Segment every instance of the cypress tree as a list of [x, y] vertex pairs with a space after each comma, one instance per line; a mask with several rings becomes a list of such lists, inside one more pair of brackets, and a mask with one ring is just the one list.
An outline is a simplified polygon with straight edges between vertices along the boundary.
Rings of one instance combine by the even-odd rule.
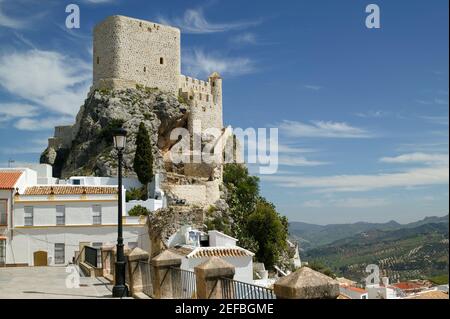
[[145, 190], [147, 190], [147, 184], [151, 182], [153, 177], [153, 160], [152, 149], [149, 134], [143, 122], [141, 122], [139, 128], [136, 139], [136, 149], [133, 167], [138, 177], [138, 179], [144, 186]]

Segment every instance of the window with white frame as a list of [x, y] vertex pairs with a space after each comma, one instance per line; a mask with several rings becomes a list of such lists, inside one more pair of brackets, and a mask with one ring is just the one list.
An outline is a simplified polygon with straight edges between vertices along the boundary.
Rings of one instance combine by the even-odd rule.
[[95, 205], [92, 207], [93, 217], [93, 224], [96, 225], [100, 225], [102, 222], [102, 209], [100, 205]]
[[7, 225], [7, 200], [0, 200], [0, 225], [5, 226]]
[[65, 206], [63, 205], [57, 205], [56, 208], [56, 225], [65, 225]]
[[33, 226], [33, 207], [31, 206], [27, 206], [25, 207], [24, 208], [24, 225], [27, 226]]
[[0, 265], [5, 265], [6, 263], [6, 240], [0, 239]]
[[54, 250], [54, 260], [55, 264], [64, 264], [65, 262], [65, 244], [63, 243], [55, 243]]

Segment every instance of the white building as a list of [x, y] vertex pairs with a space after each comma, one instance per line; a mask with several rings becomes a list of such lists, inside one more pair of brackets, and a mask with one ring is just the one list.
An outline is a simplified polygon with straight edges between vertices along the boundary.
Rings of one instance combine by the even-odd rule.
[[389, 284], [389, 280], [387, 277], [383, 277], [382, 279], [383, 285], [377, 284], [366, 285], [366, 291], [367, 289], [369, 299], [400, 299], [406, 296], [405, 295], [400, 289], [399, 289]]
[[253, 253], [243, 248], [237, 246], [237, 239], [215, 230], [210, 231], [206, 234], [200, 231], [193, 229], [189, 226], [183, 227], [169, 239], [168, 244], [169, 249], [176, 253], [185, 256], [182, 260], [181, 269], [185, 270], [194, 271], [195, 267], [205, 262], [211, 257], [219, 257], [231, 264], [235, 267], [235, 280], [253, 284]]
[[[100, 247], [107, 244], [115, 244], [117, 237], [117, 220], [118, 216], [117, 203], [117, 185], [99, 186], [49, 185], [38, 185], [38, 173], [30, 169], [0, 169], [0, 265], [12, 266], [23, 265], [35, 266], [45, 264], [51, 265], [66, 264], [71, 261], [82, 245], [90, 245]], [[123, 223], [124, 227], [124, 243], [131, 247], [137, 246], [145, 250], [149, 250], [149, 241], [147, 228], [142, 218], [128, 216], [124, 213]], [[54, 182], [51, 177], [47, 177], [48, 181]]]

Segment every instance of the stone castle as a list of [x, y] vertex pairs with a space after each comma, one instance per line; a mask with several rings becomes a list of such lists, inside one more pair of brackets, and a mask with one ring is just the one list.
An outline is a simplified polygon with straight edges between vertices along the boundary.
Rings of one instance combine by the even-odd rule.
[[192, 106], [190, 118], [190, 122], [199, 119], [202, 123], [202, 129], [213, 127], [222, 129], [223, 125], [222, 118], [222, 80], [219, 74], [215, 72], [205, 81], [186, 76], [181, 74], [181, 37], [179, 29], [150, 22], [121, 16], [110, 16], [96, 26], [94, 30], [93, 63], [93, 89], [100, 89], [104, 88], [113, 89], [135, 88], [137, 84], [151, 88], [155, 88], [181, 96]]
[[[134, 89], [139, 86], [158, 90], [172, 94], [189, 106], [187, 121], [187, 127], [192, 133], [194, 121], [200, 121], [202, 130], [213, 128], [223, 130], [222, 101], [222, 78], [217, 72], [212, 73], [206, 81], [193, 78], [181, 74], [181, 33], [179, 29], [151, 22], [123, 16], [110, 16], [95, 26], [93, 33], [93, 82], [90, 95], [97, 90], [117, 90]], [[219, 189], [222, 182], [222, 165], [186, 164], [180, 176], [172, 175], [168, 170], [167, 178], [170, 190], [175, 198], [187, 199], [188, 204], [211, 204], [220, 199], [220, 193]], [[55, 136], [49, 139], [49, 146], [58, 149], [70, 149], [75, 136], [80, 128], [75, 125], [55, 127]], [[179, 182], [187, 178], [195, 179], [193, 183]]]

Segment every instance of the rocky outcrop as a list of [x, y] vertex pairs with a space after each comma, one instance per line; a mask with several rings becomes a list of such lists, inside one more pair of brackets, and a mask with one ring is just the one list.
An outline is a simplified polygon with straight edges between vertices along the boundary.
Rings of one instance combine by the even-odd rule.
[[147, 222], [152, 248], [151, 247], [152, 256], [158, 255], [162, 251], [168, 248], [167, 243], [170, 237], [178, 231], [183, 225], [189, 225], [198, 229], [202, 229], [204, 220], [205, 212], [204, 208], [199, 207], [179, 206], [169, 206], [168, 208], [159, 210], [153, 213], [148, 216]]
[[135, 141], [140, 122], [143, 122], [150, 133], [151, 142], [153, 146], [154, 158], [154, 170], [160, 170], [164, 169], [163, 159], [165, 151], [169, 150], [174, 141], [170, 141], [169, 134], [175, 127], [187, 127], [188, 106], [180, 103], [176, 96], [153, 89], [138, 87], [136, 89], [116, 90], [98, 90], [91, 93], [78, 113], [75, 123], [72, 128], [72, 141], [70, 149], [63, 150], [50, 146], [41, 154], [41, 162], [56, 166], [59, 177], [65, 178], [78, 175], [113, 176], [117, 175], [117, 159], [116, 152], [113, 147], [112, 130], [120, 126], [128, 131], [126, 148], [124, 152], [124, 176], [135, 176], [133, 169], [134, 154], [136, 149]]

